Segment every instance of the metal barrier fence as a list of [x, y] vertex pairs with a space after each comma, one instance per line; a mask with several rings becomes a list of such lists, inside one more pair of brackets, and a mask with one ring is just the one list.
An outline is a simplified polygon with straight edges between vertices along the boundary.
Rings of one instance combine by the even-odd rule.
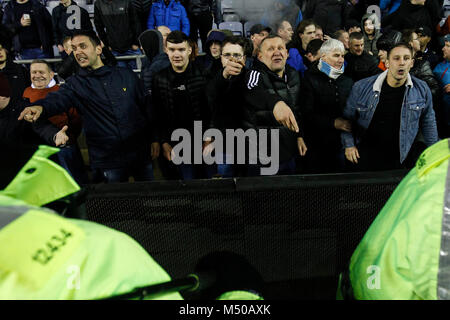
[[99, 185], [89, 186], [89, 195], [86, 204], [87, 218], [124, 232], [136, 239], [174, 278], [182, 277], [192, 272], [200, 258], [212, 252], [229, 251], [242, 255], [254, 266], [263, 277], [266, 287], [266, 298], [299, 299], [335, 299], [338, 275], [345, 267], [355, 248], [374, 219], [406, 172], [402, 171], [375, 173], [268, 177], [187, 181], [158, 181], [146, 183]]
[[[145, 55], [132, 55], [128, 56], [115, 56], [116, 60], [121, 61], [131, 60], [136, 59], [136, 63], [137, 69], [133, 70], [133, 71], [138, 73], [141, 72], [142, 66], [142, 59], [146, 57]], [[57, 63], [62, 62], [62, 58], [48, 58], [44, 59], [41, 59], [51, 63]], [[27, 60], [14, 60], [15, 63], [20, 64], [31, 64], [34, 59], [31, 59]]]

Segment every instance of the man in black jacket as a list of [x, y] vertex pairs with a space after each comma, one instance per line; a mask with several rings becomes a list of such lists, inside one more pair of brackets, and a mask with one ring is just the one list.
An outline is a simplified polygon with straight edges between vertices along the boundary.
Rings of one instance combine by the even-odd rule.
[[206, 52], [208, 48], [206, 43], [207, 37], [208, 32], [212, 29], [213, 19], [214, 16], [214, 21], [218, 26], [222, 21], [220, 5], [220, 1], [216, 0], [186, 0], [181, 2], [187, 10], [188, 16], [190, 24], [190, 38], [196, 42], [197, 42], [198, 38], [198, 33], [200, 33], [200, 37], [202, 44], [203, 52]]
[[[247, 75], [244, 96], [245, 105], [243, 125], [245, 129], [279, 129], [279, 169], [277, 174], [290, 174], [295, 173], [296, 169], [295, 161], [298, 154], [304, 156], [307, 149], [303, 139], [303, 133], [297, 123], [300, 118], [298, 110], [300, 85], [300, 78], [298, 72], [286, 64], [288, 53], [286, 46], [282, 38], [278, 36], [268, 36], [261, 42], [258, 52], [258, 59], [254, 61], [253, 68]], [[261, 164], [249, 167], [248, 175], [260, 175]], [[271, 145], [267, 154], [272, 154], [278, 150]], [[289, 114], [288, 118], [280, 119], [279, 113]], [[249, 154], [250, 161], [253, 155]]]
[[351, 125], [349, 121], [342, 118], [342, 113], [353, 84], [352, 80], [343, 74], [344, 70], [344, 59], [345, 49], [343, 44], [339, 40], [331, 39], [323, 43], [320, 49], [320, 58], [318, 62], [313, 64], [311, 68], [306, 71], [302, 83], [301, 94], [302, 98], [301, 109], [305, 122], [305, 139], [308, 144], [309, 149], [306, 157], [308, 165], [308, 173], [326, 173], [343, 171], [345, 160], [340, 137], [342, 131], [351, 131]]
[[333, 35], [337, 30], [342, 29], [345, 24], [347, 18], [349, 13], [347, 5], [347, 1], [343, 0], [309, 0], [306, 6], [305, 11], [303, 14], [304, 19], [312, 19], [319, 25], [323, 28], [324, 34]]
[[53, 57], [53, 51], [52, 26], [51, 17], [47, 9], [37, 0], [11, 0], [6, 7], [2, 21], [9, 29], [13, 33], [14, 49], [17, 54], [20, 54], [21, 59], [39, 59]]
[[[164, 159], [173, 163], [174, 157], [172, 150], [177, 140], [172, 140], [172, 135], [175, 129], [185, 129], [193, 136], [194, 130], [194, 121], [201, 121], [203, 129], [208, 129], [210, 125], [210, 113], [205, 90], [207, 82], [206, 73], [196, 65], [188, 61], [192, 50], [189, 44], [187, 35], [180, 31], [172, 31], [166, 39], [166, 49], [171, 65], [155, 74], [152, 81], [152, 105], [158, 120], [160, 141], [162, 146]], [[192, 151], [182, 150], [191, 153], [194, 157], [187, 157], [183, 152], [183, 159], [181, 163], [177, 162], [176, 167], [182, 179], [189, 180], [201, 177], [201, 163], [196, 162], [194, 145], [198, 143], [204, 147], [210, 142], [196, 141], [191, 140]]]
[[13, 62], [13, 58], [10, 54], [10, 45], [6, 39], [0, 39], [0, 73], [5, 74], [12, 88], [12, 97], [18, 98], [21, 97], [24, 91], [31, 83], [29, 78], [28, 71], [21, 65], [17, 64]]
[[131, 175], [138, 181], [149, 180], [153, 179], [153, 173], [151, 160], [159, 154], [159, 143], [150, 143], [157, 140], [150, 124], [149, 111], [144, 96], [144, 91], [139, 79], [131, 70], [124, 68], [105, 66], [100, 58], [102, 50], [99, 39], [95, 35], [88, 32], [78, 31], [72, 36], [72, 47], [74, 56], [81, 68], [79, 74], [70, 77], [64, 85], [56, 92], [50, 93], [45, 99], [36, 101], [34, 106], [26, 108], [21, 114], [19, 119], [24, 119], [31, 122], [37, 120], [43, 112], [46, 118], [67, 111], [68, 106], [73, 106], [77, 108], [82, 117], [90, 159], [90, 164], [97, 176], [95, 181], [116, 182], [126, 182]]
[[368, 77], [381, 73], [381, 71], [378, 67], [378, 63], [375, 57], [364, 51], [364, 35], [360, 32], [353, 32], [349, 37], [349, 52], [345, 56], [345, 60], [347, 64], [345, 68], [345, 74], [351, 78], [355, 82]]
[[[244, 107], [243, 98], [243, 93], [245, 86], [246, 75], [248, 70], [245, 67], [246, 58], [245, 53], [246, 42], [242, 37], [237, 36], [226, 37], [223, 43], [221, 57], [221, 62], [223, 67], [208, 84], [207, 88], [208, 102], [212, 111], [212, 127], [219, 129], [222, 133], [226, 133], [226, 129], [235, 129], [242, 128], [243, 112]], [[237, 156], [235, 147], [233, 155], [226, 150], [223, 150], [223, 164], [217, 164], [217, 171], [220, 176], [229, 178], [241, 174], [238, 170], [243, 168], [238, 165]]]
[[74, 30], [93, 30], [92, 24], [90, 20], [89, 14], [87, 10], [77, 5], [76, 1], [68, 0], [60, 0], [60, 4], [52, 10], [52, 15], [53, 35], [55, 44], [58, 46], [59, 53], [65, 56], [63, 41], [66, 37], [71, 36]]
[[[139, 19], [137, 15], [136, 10], [131, 1], [125, 0], [97, 0], [94, 4], [94, 21], [95, 27], [100, 39], [106, 47], [110, 49], [115, 56], [139, 55], [142, 53], [139, 49], [138, 37], [141, 32]], [[130, 60], [128, 63], [121, 61], [117, 64], [124, 67], [128, 65], [131, 69], [136, 69], [136, 65], [135, 60]]]

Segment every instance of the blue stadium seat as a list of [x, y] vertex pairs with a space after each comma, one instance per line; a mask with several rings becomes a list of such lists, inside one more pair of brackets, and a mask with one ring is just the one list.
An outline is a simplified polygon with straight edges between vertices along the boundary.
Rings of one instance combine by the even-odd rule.
[[222, 29], [226, 29], [229, 30], [233, 32], [233, 34], [242, 36], [243, 34], [243, 26], [241, 22], [238, 22], [234, 21], [232, 22], [223, 22], [219, 24], [219, 29], [224, 30]]
[[221, 3], [221, 9], [223, 14], [236, 13], [244, 12], [244, 0], [222, 0]]
[[239, 15], [237, 14], [231, 13], [233, 14], [223, 14], [223, 22], [233, 22], [237, 21], [240, 22], [240, 20], [241, 20]]
[[49, 1], [46, 3], [46, 7], [50, 14], [51, 14], [54, 8], [59, 5], [59, 1]]

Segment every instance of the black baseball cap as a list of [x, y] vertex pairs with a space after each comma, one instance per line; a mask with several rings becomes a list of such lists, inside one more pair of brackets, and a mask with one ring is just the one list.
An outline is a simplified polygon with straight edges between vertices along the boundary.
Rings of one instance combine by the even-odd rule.
[[262, 25], [263, 24], [254, 24], [250, 29], [250, 35], [262, 33], [260, 32], [264, 31], [268, 31], [266, 32], [271, 33], [272, 29], [270, 27]]

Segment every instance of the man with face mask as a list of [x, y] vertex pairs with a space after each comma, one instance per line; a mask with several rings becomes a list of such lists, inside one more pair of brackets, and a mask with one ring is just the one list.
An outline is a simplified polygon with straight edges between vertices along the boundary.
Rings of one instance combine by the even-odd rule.
[[69, 111], [71, 107], [75, 107], [81, 113], [90, 159], [90, 165], [94, 172], [94, 182], [127, 182], [131, 175], [138, 181], [153, 180], [153, 170], [151, 160], [159, 154], [159, 146], [156, 142], [155, 132], [151, 123], [149, 106], [145, 100], [143, 87], [141, 82], [133, 72], [127, 68], [105, 66], [100, 58], [102, 51], [100, 41], [95, 34], [90, 32], [78, 31], [72, 37], [71, 43], [74, 56], [81, 69], [79, 73], [69, 78], [66, 82], [58, 91], [48, 94], [45, 99], [36, 101], [34, 105], [25, 109], [18, 118], [31, 122], [35, 121], [42, 115], [47, 118]]
[[344, 157], [340, 140], [340, 132], [351, 132], [351, 122], [342, 118], [342, 113], [353, 84], [352, 79], [344, 75], [344, 46], [339, 40], [331, 39], [323, 43], [320, 49], [320, 60], [308, 69], [302, 82], [301, 93], [301, 110], [305, 120], [305, 138], [308, 143], [309, 150], [306, 159], [308, 159], [308, 172], [321, 173], [338, 172], [344, 170]]
[[353, 86], [343, 114], [344, 118], [353, 121], [352, 132], [345, 132], [341, 134], [347, 160], [354, 164], [358, 164], [357, 169], [363, 171], [400, 169], [413, 166], [422, 150], [415, 149], [415, 142], [420, 129], [425, 145], [429, 146], [438, 141], [435, 113], [433, 109], [431, 92], [426, 83], [410, 75], [409, 72], [413, 64], [413, 49], [406, 43], [401, 42], [394, 45], [388, 53], [386, 64], [388, 69], [381, 74], [360, 81]]

